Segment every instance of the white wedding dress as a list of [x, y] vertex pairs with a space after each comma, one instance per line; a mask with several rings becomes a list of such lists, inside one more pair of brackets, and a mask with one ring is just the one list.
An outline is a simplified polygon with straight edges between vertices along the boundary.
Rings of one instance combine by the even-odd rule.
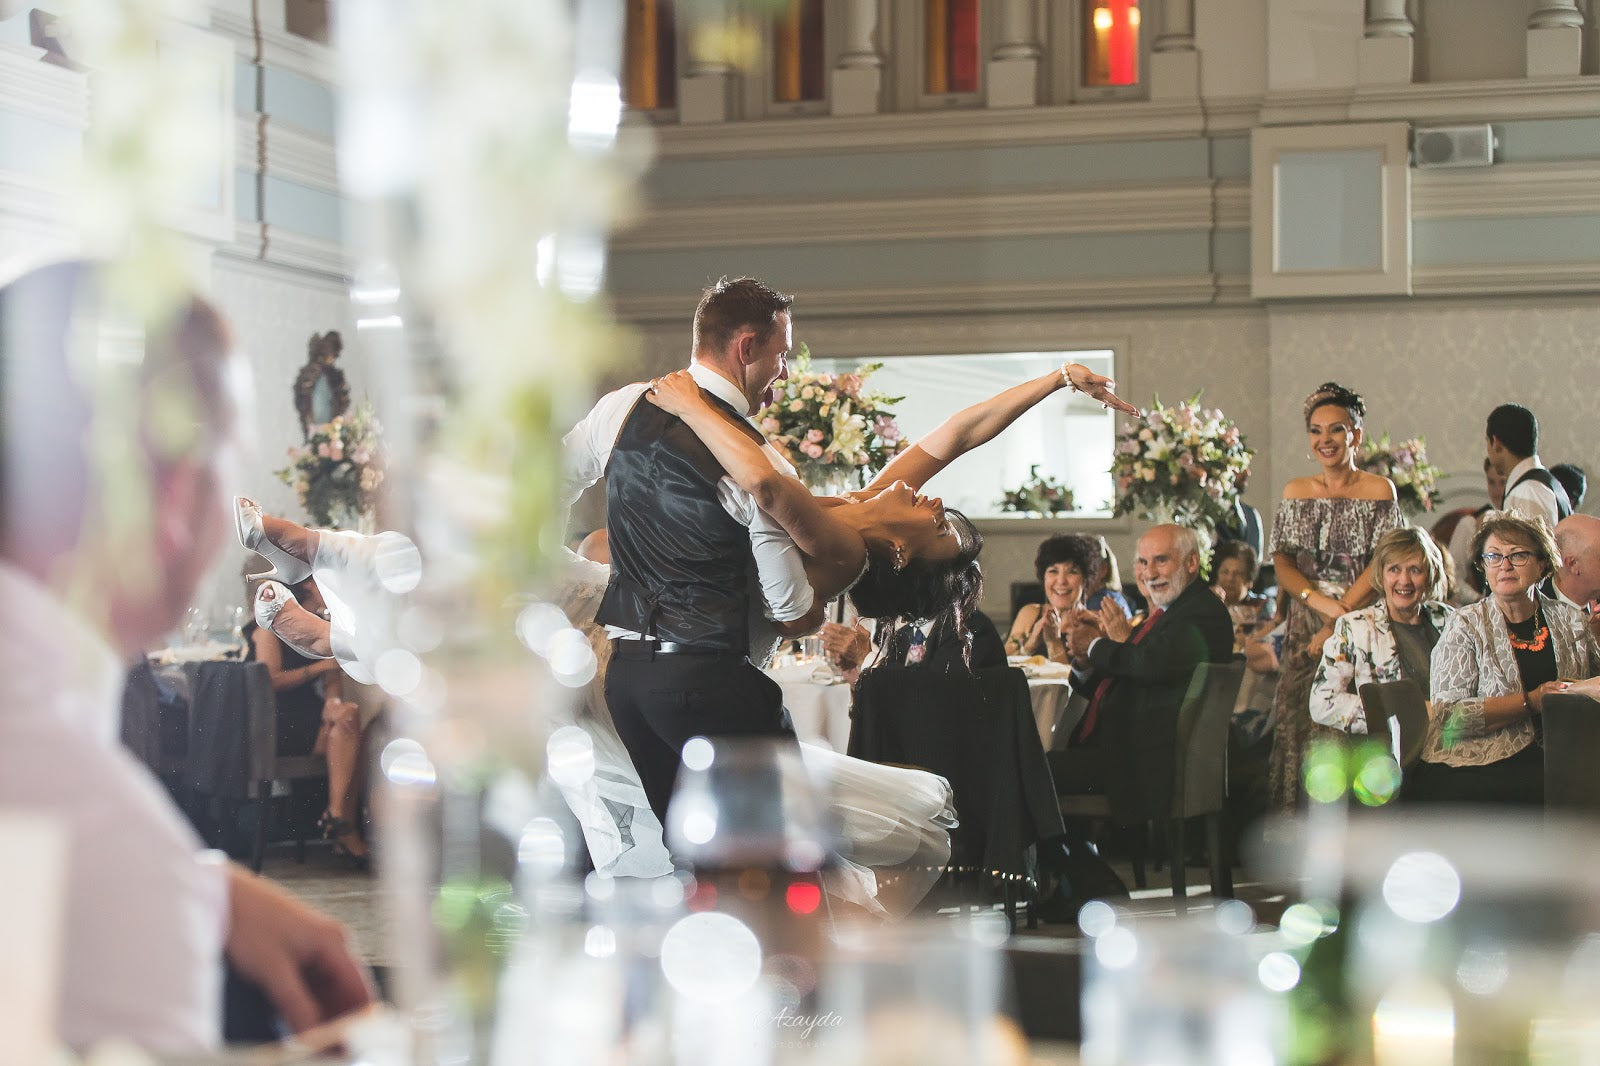
[[[840, 863], [824, 872], [824, 886], [829, 894], [883, 916], [903, 916], [923, 898], [939, 877], [950, 856], [949, 829], [957, 824], [952, 792], [946, 779], [924, 771], [865, 762], [801, 741], [800, 748], [805, 769], [827, 796], [841, 832]], [[609, 568], [566, 552], [567, 574], [557, 602], [573, 625], [587, 634], [600, 665], [571, 721], [562, 724], [580, 727], [593, 743], [596, 772], [579, 784], [559, 783], [562, 794], [581, 827], [596, 869], [615, 876], [656, 877], [674, 869], [659, 822], [653, 814], [628, 754], [614, 728], [604, 696], [604, 683], [611, 647], [604, 630], [593, 620], [609, 576]], [[772, 643], [755, 633], [751, 646], [769, 649]]]

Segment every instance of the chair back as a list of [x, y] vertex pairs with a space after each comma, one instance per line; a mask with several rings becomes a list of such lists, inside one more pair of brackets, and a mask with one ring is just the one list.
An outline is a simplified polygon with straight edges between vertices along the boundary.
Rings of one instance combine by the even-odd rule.
[[[953, 791], [960, 824], [951, 832], [951, 864], [1020, 874], [1025, 868], [1023, 850], [1041, 836], [1060, 834], [1061, 829], [1043, 753], [1032, 714], [1025, 675], [1010, 666], [968, 673], [884, 666], [866, 671], [855, 688], [849, 754], [859, 758], [922, 768], [946, 778]], [[1039, 795], [1054, 825], [1037, 826]]]
[[1226, 799], [1228, 737], [1233, 709], [1244, 674], [1244, 664], [1240, 662], [1219, 663], [1205, 662], [1196, 666], [1189, 688], [1180, 706], [1177, 727], [1177, 745], [1174, 761], [1173, 817], [1184, 818], [1221, 812]]
[[1567, 693], [1552, 693], [1544, 697], [1542, 714], [1544, 735], [1545, 803], [1547, 808], [1600, 813], [1600, 773], [1595, 772], [1600, 763], [1600, 702], [1585, 696]]
[[1369, 683], [1361, 686], [1359, 692], [1366, 718], [1368, 735], [1373, 737], [1390, 736], [1392, 748], [1403, 770], [1413, 767], [1421, 756], [1429, 727], [1429, 718], [1426, 700], [1419, 686], [1414, 680], [1403, 678], [1394, 681]]

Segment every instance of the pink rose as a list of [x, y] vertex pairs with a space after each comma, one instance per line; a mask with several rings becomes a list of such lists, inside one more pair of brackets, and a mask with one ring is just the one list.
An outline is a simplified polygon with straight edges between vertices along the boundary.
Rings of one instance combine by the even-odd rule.
[[806, 435], [806, 441], [813, 443], [820, 443], [824, 437], [822, 430], [814, 428], [808, 431]]
[[762, 420], [761, 427], [764, 432], [770, 434], [777, 433], [780, 428], [780, 423], [776, 418], [768, 417]]
[[807, 442], [801, 446], [801, 450], [809, 457], [813, 459], [820, 458], [823, 454], [823, 450], [820, 445], [812, 442]]
[[329, 449], [328, 457], [336, 462], [340, 461], [344, 458], [342, 442], [335, 440], [331, 445]]
[[847, 373], [839, 375], [837, 381], [838, 391], [847, 396], [854, 397], [858, 396], [864, 380], [859, 374]]
[[317, 453], [320, 457], [327, 458], [331, 458], [331, 448], [329, 442], [323, 441], [317, 447]]

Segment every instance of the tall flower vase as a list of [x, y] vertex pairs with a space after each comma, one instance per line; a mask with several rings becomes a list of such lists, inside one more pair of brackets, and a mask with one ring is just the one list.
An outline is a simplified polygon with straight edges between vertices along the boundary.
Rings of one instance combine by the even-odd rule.
[[831, 465], [811, 467], [801, 471], [802, 479], [815, 496], [839, 496], [858, 487], [855, 468]]

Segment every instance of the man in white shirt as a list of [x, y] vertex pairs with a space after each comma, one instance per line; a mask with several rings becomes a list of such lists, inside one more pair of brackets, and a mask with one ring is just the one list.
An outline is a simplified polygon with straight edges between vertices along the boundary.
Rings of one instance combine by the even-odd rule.
[[1547, 528], [1553, 530], [1559, 521], [1571, 514], [1572, 508], [1564, 489], [1541, 463], [1537, 454], [1538, 428], [1536, 418], [1530, 410], [1518, 404], [1504, 404], [1494, 409], [1486, 420], [1487, 457], [1495, 470], [1506, 478], [1506, 490], [1503, 509], [1531, 519], [1543, 519]]
[[[803, 558], [787, 534], [725, 475], [709, 451], [680, 420], [649, 404], [643, 382], [606, 395], [565, 438], [565, 507], [603, 475], [607, 478], [606, 525], [613, 572], [596, 619], [607, 627], [615, 649], [606, 677], [606, 697], [617, 731], [631, 755], [656, 815], [664, 819], [683, 743], [696, 735], [792, 736], [778, 686], [748, 659], [752, 632], [765, 626], [783, 637], [814, 631], [823, 613], [805, 576]], [[793, 473], [748, 420], [786, 373], [786, 356], [792, 341], [790, 298], [751, 278], [722, 280], [705, 290], [695, 313], [691, 373], [703, 391], [737, 417], [778, 468]], [[760, 594], [751, 594], [752, 568]]]
[[[206, 852], [150, 776], [118, 744], [119, 702], [126, 664], [176, 626], [229, 529], [219, 470], [234, 441], [234, 406], [227, 394], [231, 340], [218, 312], [194, 299], [138, 336], [101, 323], [99, 280], [86, 264], [61, 264], [30, 272], [0, 290], [0, 600], [0, 810], [45, 815], [66, 834], [68, 859], [58, 1033], [72, 1047], [120, 1036], [155, 1050], [194, 1053], [219, 1042], [222, 958], [261, 988], [293, 1029], [302, 1030], [371, 1002], [371, 990], [340, 925], [210, 851]], [[97, 380], [74, 380], [87, 369]]]

